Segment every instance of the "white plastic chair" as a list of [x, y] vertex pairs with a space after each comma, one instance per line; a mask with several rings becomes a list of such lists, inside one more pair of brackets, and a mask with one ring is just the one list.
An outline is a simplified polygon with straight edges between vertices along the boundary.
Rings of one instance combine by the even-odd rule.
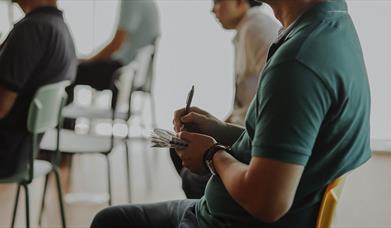
[[[128, 121], [134, 113], [131, 110], [132, 95], [136, 92], [143, 92], [151, 96], [151, 106], [154, 106], [153, 100], [151, 92], [153, 77], [153, 70], [156, 45], [150, 45], [143, 48], [138, 52], [135, 61], [121, 68], [116, 72], [118, 80], [115, 83], [119, 90], [117, 101], [115, 107], [106, 109], [90, 107], [85, 107], [72, 104], [64, 108], [63, 116], [67, 118], [75, 118], [84, 117], [90, 119], [111, 119], [113, 125], [117, 119]], [[104, 155], [107, 166], [108, 196], [109, 194], [108, 204], [112, 205], [111, 177], [110, 168], [110, 161], [108, 156], [116, 144], [125, 142], [126, 156], [126, 169], [127, 182], [128, 200], [131, 200], [130, 172], [129, 149], [128, 143], [129, 137], [129, 133], [124, 137], [115, 137], [113, 133], [109, 136], [105, 136], [93, 134], [78, 134], [71, 130], [62, 129], [60, 134], [62, 139], [60, 145], [60, 151], [73, 154], [100, 154]], [[51, 141], [56, 132], [50, 132], [42, 139], [41, 149], [52, 151], [55, 147]], [[155, 120], [154, 108], [152, 108], [153, 116]], [[154, 119], [154, 126], [156, 123]]]

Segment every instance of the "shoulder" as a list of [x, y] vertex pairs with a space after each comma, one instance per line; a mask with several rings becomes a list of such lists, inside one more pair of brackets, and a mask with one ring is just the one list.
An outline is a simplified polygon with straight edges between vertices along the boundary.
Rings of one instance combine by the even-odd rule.
[[15, 24], [13, 29], [12, 32], [17, 34], [26, 33], [36, 30], [40, 27], [41, 27], [40, 23], [36, 21], [29, 18], [23, 18], [22, 20]]
[[265, 9], [261, 9], [260, 7], [255, 7], [251, 9], [247, 16], [247, 18], [239, 30], [239, 32], [243, 34], [249, 39], [253, 39], [257, 40], [259, 39], [266, 40], [272, 43], [277, 37], [278, 31], [281, 27], [280, 23], [268, 13], [267, 13]]
[[125, 0], [121, 0], [121, 3], [120, 3], [122, 10], [124, 7], [127, 8], [131, 9], [133, 7], [131, 6], [139, 5], [138, 2], [139, 1], [131, 1]]
[[354, 74], [358, 77], [364, 77], [366, 73], [364, 71], [365, 68], [360, 45], [352, 23], [350, 17], [343, 16], [339, 18], [315, 20], [305, 26], [303, 26], [277, 50], [265, 68], [264, 73], [264, 77], [279, 69], [279, 71], [289, 75], [295, 67], [299, 64], [301, 69], [306, 69], [307, 73], [311, 72], [333, 95], [336, 99], [338, 89], [343, 87], [351, 80], [350, 75]]
[[329, 65], [330, 61], [335, 63], [334, 57], [346, 57], [346, 54], [342, 53], [347, 50], [343, 47], [347, 44], [344, 39], [351, 34], [345, 28], [349, 22], [336, 20], [321, 19], [323, 20], [314, 20], [313, 22], [302, 25], [294, 33], [277, 51], [270, 61], [268, 68], [272, 68], [284, 62], [291, 61], [297, 61], [310, 68], [315, 71], [322, 70], [329, 68], [336, 68], [332, 65]]
[[305, 87], [312, 83], [318, 83], [323, 85], [327, 87], [321, 78], [319, 74], [298, 60], [292, 59], [293, 60], [288, 60], [280, 63], [274, 67], [268, 69], [268, 71], [263, 73], [266, 74], [262, 77], [259, 90], [263, 90], [264, 88], [273, 84], [276, 87], [282, 88], [282, 86], [291, 87], [300, 87], [304, 86]]
[[39, 49], [40, 47], [39, 43], [41, 35], [40, 35], [42, 30], [40, 26], [38, 24], [31, 21], [22, 19], [22, 20], [15, 24], [4, 43], [3, 44], [3, 50], [8, 49], [6, 50], [15, 49], [21, 51], [25, 47], [33, 46]]
[[352, 66], [351, 64], [356, 65], [364, 63], [361, 61], [362, 55], [361, 46], [352, 21], [349, 15], [346, 14], [332, 20], [326, 19], [320, 21], [308, 32], [307, 37], [304, 38], [300, 48], [295, 55], [296, 59], [302, 62], [313, 70], [318, 72], [323, 75], [328, 75], [333, 74], [338, 71], [349, 72], [346, 68]]
[[245, 22], [245, 27], [246, 27], [250, 30], [258, 31], [259, 32], [263, 33], [277, 31], [281, 26], [279, 22], [271, 15], [271, 12], [269, 12], [262, 6], [260, 7], [253, 7], [253, 8], [249, 10], [247, 19]]
[[156, 3], [154, 1], [150, 0], [122, 0], [121, 3], [121, 8], [130, 11], [146, 10], [151, 8], [151, 7], [156, 5]]
[[39, 40], [43, 43], [48, 42], [49, 40], [53, 41], [62, 40], [68, 40], [73, 39], [68, 26], [64, 20], [63, 16], [58, 14], [50, 13], [38, 13], [36, 14], [25, 18], [23, 22], [20, 26], [24, 28], [29, 27], [28, 32], [37, 34], [35, 35], [39, 37]]
[[48, 33], [59, 32], [63, 30], [63, 28], [66, 28], [65, 22], [62, 19], [48, 15], [34, 15], [36, 16], [31, 16], [23, 18], [23, 19], [14, 26], [14, 31], [19, 34], [19, 33], [24, 34], [29, 34], [29, 36], [37, 35], [41, 35], [45, 33]]

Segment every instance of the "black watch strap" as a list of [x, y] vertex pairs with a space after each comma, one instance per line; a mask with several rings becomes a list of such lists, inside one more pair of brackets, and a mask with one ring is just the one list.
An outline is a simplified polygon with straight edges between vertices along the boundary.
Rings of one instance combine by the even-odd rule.
[[214, 168], [213, 163], [213, 157], [216, 153], [217, 152], [223, 150], [229, 153], [231, 152], [231, 150], [230, 148], [218, 143], [216, 143], [210, 147], [205, 153], [203, 159], [206, 166], [210, 171], [213, 175], [217, 175]]

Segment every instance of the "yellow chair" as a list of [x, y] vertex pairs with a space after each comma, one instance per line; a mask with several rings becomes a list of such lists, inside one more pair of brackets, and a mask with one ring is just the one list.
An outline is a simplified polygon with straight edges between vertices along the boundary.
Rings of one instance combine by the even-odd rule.
[[340, 197], [347, 175], [348, 174], [346, 174], [342, 176], [329, 183], [323, 196], [317, 220], [317, 224], [316, 227], [319, 228], [332, 228], [332, 226], [335, 215], [337, 205], [340, 199]]

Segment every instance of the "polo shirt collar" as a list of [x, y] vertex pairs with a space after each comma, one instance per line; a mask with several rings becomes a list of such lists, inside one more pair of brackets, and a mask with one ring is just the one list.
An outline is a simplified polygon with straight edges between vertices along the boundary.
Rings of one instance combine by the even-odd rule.
[[281, 39], [286, 39], [287, 35], [288, 34], [289, 34], [296, 25], [301, 17], [300, 15], [299, 17], [286, 28], [283, 27], [279, 30], [277, 40], [275, 43], [277, 43], [281, 41]]

